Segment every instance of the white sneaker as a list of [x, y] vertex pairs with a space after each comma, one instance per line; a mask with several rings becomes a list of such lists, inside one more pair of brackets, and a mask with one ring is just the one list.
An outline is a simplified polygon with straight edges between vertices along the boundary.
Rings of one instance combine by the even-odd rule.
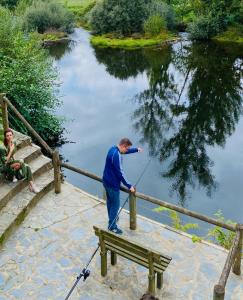
[[12, 182], [15, 183], [19, 180], [14, 176]]
[[29, 187], [30, 191], [36, 194], [40, 192], [40, 189], [36, 187], [37, 186], [33, 184], [33, 185]]

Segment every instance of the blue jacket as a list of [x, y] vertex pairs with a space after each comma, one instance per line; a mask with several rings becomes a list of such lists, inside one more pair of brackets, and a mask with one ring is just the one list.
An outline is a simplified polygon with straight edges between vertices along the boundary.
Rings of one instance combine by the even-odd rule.
[[[122, 159], [121, 154], [118, 147], [116, 146], [112, 146], [109, 150], [107, 155], [106, 160], [105, 166], [103, 174], [103, 184], [114, 189], [115, 190], [119, 190], [121, 182], [129, 189], [133, 186], [129, 183], [125, 177], [122, 167]], [[128, 154], [138, 152], [138, 148], [131, 148], [124, 154]]]

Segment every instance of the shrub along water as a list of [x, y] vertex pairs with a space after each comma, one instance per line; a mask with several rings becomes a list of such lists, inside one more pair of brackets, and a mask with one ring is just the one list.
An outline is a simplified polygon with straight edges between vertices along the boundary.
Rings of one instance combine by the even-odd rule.
[[149, 17], [155, 16], [159, 16], [164, 20], [165, 20], [167, 28], [171, 30], [172, 29], [174, 28], [175, 24], [175, 16], [174, 11], [172, 7], [166, 3], [160, 0], [150, 0], [152, 1], [148, 1], [148, 3], [147, 8]]
[[145, 33], [151, 36], [155, 36], [160, 34], [161, 31], [166, 29], [166, 21], [161, 16], [157, 15], [154, 15], [150, 17], [145, 21], [144, 25], [144, 29]]
[[[8, 97], [21, 113], [39, 134], [48, 142], [55, 142], [61, 135], [63, 130], [62, 125], [62, 121], [53, 115], [53, 111], [60, 103], [57, 97], [57, 73], [54, 68], [51, 60], [45, 51], [41, 46], [40, 40], [36, 34], [31, 34], [27, 35], [21, 31], [21, 25], [17, 17], [13, 17], [11, 13], [6, 9], [0, 8], [0, 91], [7, 93]], [[24, 133], [27, 133], [21, 122], [12, 115], [10, 110], [10, 123], [13, 128]]]
[[134, 1], [120, 0], [121, 1], [113, 0], [103, 0], [105, 1], [98, 2], [92, 10], [91, 18], [90, 20], [91, 26], [94, 32], [98, 34], [101, 34], [113, 32], [124, 34], [130, 34], [136, 32], [142, 32], [143, 28], [143, 24], [147, 16], [147, 11], [146, 0], [138, 0]]
[[74, 15], [62, 5], [53, 1], [49, 2], [45, 1], [39, 1], [34, 1], [26, 10], [23, 16], [24, 27], [27, 31], [31, 31], [36, 30], [40, 33], [43, 33], [49, 29], [63, 31], [69, 33], [73, 32], [74, 24]]

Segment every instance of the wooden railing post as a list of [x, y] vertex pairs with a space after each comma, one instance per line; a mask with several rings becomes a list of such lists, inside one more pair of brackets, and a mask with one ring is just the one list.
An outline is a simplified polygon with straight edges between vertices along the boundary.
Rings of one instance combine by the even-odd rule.
[[213, 300], [224, 300], [225, 292], [225, 288], [221, 285], [218, 284], [214, 286], [214, 291]]
[[237, 250], [236, 257], [232, 270], [234, 274], [239, 275], [241, 275], [241, 268], [242, 252], [243, 235], [243, 224], [237, 224], [237, 230], [239, 230], [240, 234], [240, 236], [239, 245]]
[[61, 177], [60, 162], [60, 158], [59, 154], [57, 150], [56, 149], [53, 153], [53, 158], [52, 156], [54, 171], [54, 181], [55, 189], [55, 193], [60, 193], [61, 191]]
[[136, 230], [137, 224], [137, 212], [136, 205], [137, 207], [136, 202], [136, 197], [134, 193], [130, 193], [129, 195], [129, 199], [130, 215], [130, 229], [132, 230]]
[[2, 115], [3, 127], [4, 131], [8, 129], [9, 128], [8, 113], [8, 106], [6, 101], [4, 100], [5, 94], [0, 94], [0, 103], [2, 111]]

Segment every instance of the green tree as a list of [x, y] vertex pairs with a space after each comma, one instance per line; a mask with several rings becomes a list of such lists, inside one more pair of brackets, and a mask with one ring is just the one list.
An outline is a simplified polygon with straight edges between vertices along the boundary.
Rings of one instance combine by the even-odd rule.
[[[9, 11], [5, 9], [0, 9], [0, 91], [7, 93], [8, 97], [20, 112], [40, 135], [48, 142], [55, 142], [62, 134], [61, 120], [54, 116], [53, 111], [60, 103], [57, 97], [57, 73], [53, 66], [51, 59], [47, 55], [46, 51], [42, 49], [40, 41], [36, 35], [26, 35], [20, 30], [20, 26], [17, 19], [11, 15]], [[13, 128], [24, 133], [27, 132], [21, 122], [10, 112], [10, 123]]]
[[147, 14], [146, 0], [138, 0], [134, 1], [120, 0], [121, 1], [113, 0], [105, 0], [99, 3], [93, 8], [90, 21], [92, 29], [98, 34], [102, 34], [111, 32], [115, 32], [123, 34], [130, 34], [134, 32], [141, 32], [143, 28], [143, 23], [146, 18]]

